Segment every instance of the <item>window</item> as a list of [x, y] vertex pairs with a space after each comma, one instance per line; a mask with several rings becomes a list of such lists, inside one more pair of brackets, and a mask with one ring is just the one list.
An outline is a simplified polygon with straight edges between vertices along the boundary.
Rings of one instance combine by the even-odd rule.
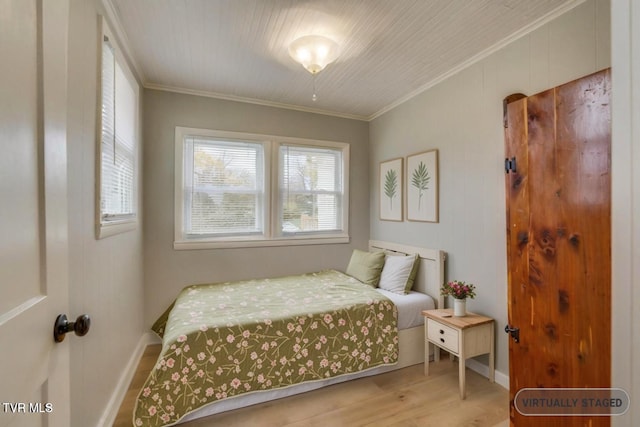
[[237, 142], [188, 137], [185, 141], [185, 151], [189, 160], [185, 165], [185, 224], [184, 231], [187, 236], [194, 238], [210, 236], [235, 236], [260, 235], [264, 233], [263, 203], [264, 199], [264, 149], [261, 143]]
[[97, 203], [97, 237], [100, 238], [135, 228], [137, 212], [137, 157], [138, 145], [137, 138], [138, 86], [120, 55], [114, 41], [103, 22], [101, 50], [101, 88], [99, 104], [100, 111], [98, 123], [99, 157]]
[[342, 176], [342, 150], [310, 146], [294, 146], [283, 144], [280, 147], [279, 176], [280, 206], [279, 219], [280, 229], [283, 235], [306, 233], [333, 232], [340, 232], [342, 228], [343, 181]]
[[273, 246], [296, 244], [311, 244], [348, 242], [348, 144], [333, 142], [205, 130], [177, 127], [176, 132], [175, 249], [191, 249], [221, 247]]

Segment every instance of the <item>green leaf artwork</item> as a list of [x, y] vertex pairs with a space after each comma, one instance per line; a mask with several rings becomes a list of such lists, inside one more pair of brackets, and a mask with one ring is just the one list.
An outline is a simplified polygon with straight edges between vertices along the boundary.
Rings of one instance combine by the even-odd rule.
[[427, 190], [430, 179], [429, 173], [425, 164], [421, 161], [416, 169], [415, 168], [412, 174], [412, 185], [417, 188], [419, 196], [418, 201], [418, 210], [421, 211], [421, 201], [425, 190]]
[[390, 210], [393, 210], [393, 200], [397, 193], [398, 186], [397, 173], [394, 169], [389, 169], [385, 175], [385, 179], [384, 188], [385, 194], [389, 199], [390, 206]]

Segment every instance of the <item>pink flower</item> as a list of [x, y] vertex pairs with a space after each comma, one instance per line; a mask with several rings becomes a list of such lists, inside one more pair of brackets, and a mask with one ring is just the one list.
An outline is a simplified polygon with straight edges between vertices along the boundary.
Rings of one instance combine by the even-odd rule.
[[331, 315], [329, 314], [325, 314], [324, 316], [324, 320], [327, 324], [332, 322], [333, 319]]
[[178, 342], [185, 342], [187, 340], [187, 336], [185, 335], [180, 335], [177, 339]]
[[475, 297], [475, 285], [471, 284], [467, 284], [462, 281], [453, 280], [442, 285], [441, 290], [441, 295], [445, 296], [450, 295], [457, 299], [462, 299], [471, 298], [471, 299]]
[[228, 343], [232, 343], [235, 339], [235, 337], [231, 334], [229, 334], [226, 339]]
[[148, 411], [149, 415], [153, 416], [154, 415], [157, 413], [157, 410], [155, 406], [150, 406], [152, 407], [149, 407]]
[[172, 358], [171, 358], [166, 361], [166, 365], [170, 368], [173, 368], [175, 363], [175, 360]]
[[238, 378], [234, 378], [231, 382], [230, 384], [234, 389], [238, 389], [241, 384], [241, 382]]

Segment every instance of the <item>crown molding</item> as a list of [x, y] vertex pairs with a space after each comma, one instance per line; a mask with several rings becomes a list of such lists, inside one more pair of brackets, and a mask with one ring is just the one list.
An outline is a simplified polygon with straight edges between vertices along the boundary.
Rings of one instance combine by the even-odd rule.
[[119, 13], [112, 0], [101, 0], [102, 5], [109, 25], [110, 25], [111, 29], [118, 41], [121, 51], [127, 60], [136, 78], [143, 87], [146, 82], [146, 77], [141, 66], [133, 53], [132, 45], [122, 24]]
[[143, 85], [145, 89], [149, 89], [198, 96], [252, 104], [291, 110], [330, 116], [341, 118], [363, 121], [367, 121], [368, 117], [313, 108], [289, 104], [237, 96], [201, 90], [197, 90], [152, 83], [147, 83]]

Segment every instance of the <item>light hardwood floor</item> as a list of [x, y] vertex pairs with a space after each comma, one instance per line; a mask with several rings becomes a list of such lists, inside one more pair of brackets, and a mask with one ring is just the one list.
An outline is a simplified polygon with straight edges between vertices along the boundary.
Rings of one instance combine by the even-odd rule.
[[[467, 400], [459, 400], [457, 362], [452, 362], [445, 355], [439, 363], [431, 362], [429, 377], [424, 377], [422, 364], [375, 376], [358, 379], [317, 390], [216, 415], [182, 424], [187, 427], [222, 426], [228, 427], [263, 426], [293, 427], [312, 426], [405, 426], [409, 427], [428, 426], [476, 427], [502, 425], [508, 425], [508, 391], [471, 370], [467, 370]], [[147, 348], [120, 409], [114, 427], [132, 427], [132, 412], [137, 395], [160, 351], [159, 344]]]

